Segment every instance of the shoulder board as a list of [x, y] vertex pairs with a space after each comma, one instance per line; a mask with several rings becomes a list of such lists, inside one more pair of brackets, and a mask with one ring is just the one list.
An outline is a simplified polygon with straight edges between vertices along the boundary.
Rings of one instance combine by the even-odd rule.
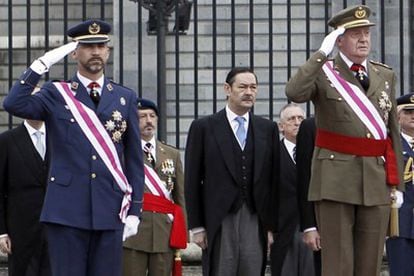
[[164, 141], [160, 141], [159, 139], [159, 141], [162, 145], [173, 149], [177, 149], [177, 148], [173, 146], [168, 144]]
[[124, 88], [131, 91], [135, 93], [136, 92], [132, 89], [126, 86], [120, 84], [116, 82], [111, 79], [109, 79], [109, 81], [112, 85]]
[[376, 61], [370, 60], [370, 64], [371, 63], [375, 65], [378, 65], [391, 70], [392, 68], [391, 67], [387, 65]]
[[[62, 80], [54, 79], [52, 80], [50, 81], [52, 82], [62, 82]], [[70, 80], [65, 80], [63, 81], [69, 83], [72, 81]]]

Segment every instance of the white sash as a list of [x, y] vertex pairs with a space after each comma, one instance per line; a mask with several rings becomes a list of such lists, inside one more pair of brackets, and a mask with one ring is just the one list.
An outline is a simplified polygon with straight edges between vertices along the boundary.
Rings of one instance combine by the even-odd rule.
[[68, 84], [64, 82], [59, 82], [61, 83], [53, 82], [59, 92], [63, 97], [71, 112], [75, 119], [78, 123], [83, 132], [99, 155], [108, 169], [111, 173], [120, 189], [124, 192], [124, 195], [119, 216], [122, 222], [124, 222], [131, 204], [131, 199], [132, 189], [124, 173], [114, 144], [98, 117], [96, 116], [95, 112], [75, 98]]
[[[163, 197], [171, 201], [172, 201], [171, 197], [171, 193], [166, 189], [165, 185], [163, 185], [163, 181], [159, 178], [158, 174], [156, 173], [154, 169], [146, 164], [144, 164], [145, 179], [145, 183], [146, 187], [150, 190], [152, 194]], [[172, 214], [168, 214], [168, 215], [172, 222], [174, 218]]]
[[362, 92], [360, 88], [353, 84], [346, 81], [333, 69], [332, 65], [333, 61], [327, 61], [322, 68], [326, 75], [338, 92], [345, 100], [361, 121], [369, 130], [373, 134], [374, 138], [378, 140], [382, 140], [387, 138], [387, 133], [385, 124], [377, 110], [367, 96]]

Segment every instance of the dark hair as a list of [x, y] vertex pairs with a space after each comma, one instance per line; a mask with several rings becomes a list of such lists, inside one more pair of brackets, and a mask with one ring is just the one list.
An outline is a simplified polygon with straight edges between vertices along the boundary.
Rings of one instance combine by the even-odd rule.
[[258, 81], [257, 82], [257, 77], [256, 75], [252, 69], [247, 67], [234, 67], [227, 75], [225, 82], [231, 86], [235, 79], [236, 75], [240, 74], [241, 73], [250, 73], [254, 75], [256, 80], [256, 84]]

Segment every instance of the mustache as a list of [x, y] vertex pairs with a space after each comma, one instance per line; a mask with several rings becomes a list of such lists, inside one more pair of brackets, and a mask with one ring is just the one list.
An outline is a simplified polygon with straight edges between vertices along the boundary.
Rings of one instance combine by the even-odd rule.
[[152, 123], [148, 123], [144, 126], [146, 127], [150, 127], [154, 128], [154, 125]]
[[244, 96], [240, 99], [243, 100], [252, 100], [255, 98], [251, 96]]
[[103, 63], [103, 59], [102, 59], [98, 57], [96, 57], [89, 59], [88, 62], [93, 62], [98, 61], [102, 63]]

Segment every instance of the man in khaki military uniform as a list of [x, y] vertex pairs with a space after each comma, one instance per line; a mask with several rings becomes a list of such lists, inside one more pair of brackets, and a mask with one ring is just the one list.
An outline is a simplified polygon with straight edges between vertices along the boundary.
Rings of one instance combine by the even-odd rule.
[[[401, 187], [402, 163], [400, 159], [401, 146], [396, 114], [395, 89], [396, 78], [394, 73], [388, 66], [367, 60], [370, 50], [370, 27], [375, 24], [369, 21], [370, 9], [362, 4], [342, 10], [331, 18], [328, 24], [335, 29], [324, 40], [319, 50], [303, 65], [287, 84], [286, 93], [289, 99], [295, 102], [305, 102], [310, 100], [314, 103], [317, 131], [309, 192], [309, 200], [314, 201], [318, 228], [321, 237], [322, 257], [322, 276], [373, 276], [379, 274], [390, 211], [390, 198], [402, 194], [395, 191], [391, 193], [391, 187]], [[336, 43], [339, 52], [332, 61], [328, 57]]]
[[[171, 205], [176, 204], [175, 207], [180, 206], [185, 215], [184, 190], [184, 181], [183, 170], [179, 151], [173, 147], [156, 140], [155, 135], [158, 118], [158, 111], [156, 105], [151, 101], [144, 99], [138, 99], [138, 113], [144, 158], [146, 181], [144, 193], [144, 203], [141, 223], [138, 230], [138, 234], [128, 239], [124, 243], [123, 258], [123, 276], [131, 275], [136, 276], [144, 275], [163, 276], [170, 276], [171, 274], [175, 250], [172, 246], [171, 234], [174, 236], [173, 224], [178, 223], [174, 227], [179, 227], [182, 231], [178, 232], [179, 238], [185, 245], [187, 240], [186, 233], [186, 229], [184, 217], [179, 218], [177, 213], [163, 213], [159, 206], [162, 202], [164, 197], [168, 198]], [[148, 183], [149, 178], [153, 180], [158, 177], [158, 183]]]

